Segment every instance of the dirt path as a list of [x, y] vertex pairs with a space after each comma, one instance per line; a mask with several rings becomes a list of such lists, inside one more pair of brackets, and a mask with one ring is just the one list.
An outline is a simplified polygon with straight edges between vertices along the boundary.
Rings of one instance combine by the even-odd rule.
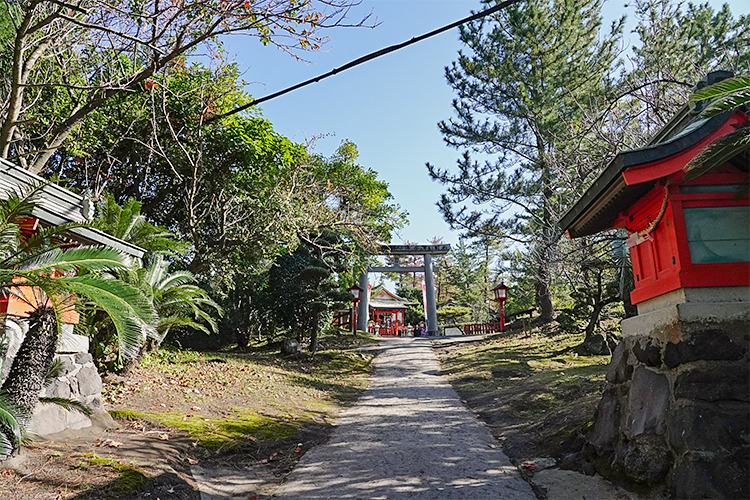
[[357, 405], [342, 414], [332, 438], [326, 445], [318, 446], [306, 454], [284, 483], [274, 494], [274, 498], [314, 500], [351, 498], [372, 499], [399, 498], [422, 499], [448, 498], [455, 499], [498, 499], [535, 500], [530, 487], [498, 447], [488, 428], [462, 406], [457, 395], [447, 381], [438, 374], [439, 367], [428, 340], [405, 338], [383, 340], [371, 387], [363, 395]]

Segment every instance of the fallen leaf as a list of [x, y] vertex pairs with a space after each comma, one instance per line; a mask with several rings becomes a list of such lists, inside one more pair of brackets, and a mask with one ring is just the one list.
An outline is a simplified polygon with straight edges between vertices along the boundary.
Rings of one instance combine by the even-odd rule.
[[188, 460], [189, 464], [194, 465], [196, 465], [198, 462], [198, 460], [190, 458], [188, 458]]
[[303, 450], [299, 447], [298, 447], [297, 448], [296, 447], [294, 451], [295, 453], [299, 453]]
[[106, 445], [110, 447], [117, 448], [123, 444], [121, 442], [112, 440], [112, 441], [107, 442]]
[[169, 434], [167, 433], [163, 433], [158, 436], [160, 440], [169, 440]]
[[202, 408], [197, 406], [193, 406], [192, 405], [191, 410], [196, 411], [200, 411], [201, 409]]

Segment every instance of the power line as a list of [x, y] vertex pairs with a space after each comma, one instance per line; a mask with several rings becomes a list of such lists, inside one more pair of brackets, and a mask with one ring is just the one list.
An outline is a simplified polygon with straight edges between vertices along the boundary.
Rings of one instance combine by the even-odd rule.
[[494, 13], [509, 6], [522, 1], [520, 0], [507, 0], [495, 6], [419, 36], [410, 39], [410, 40], [378, 50], [354, 60], [340, 67], [334, 69], [326, 73], [266, 96], [253, 100], [249, 103], [222, 114], [210, 118], [209, 121], [214, 121], [237, 113], [247, 109], [311, 84], [316, 83], [324, 79], [369, 61], [413, 44], [444, 32], [468, 22], [473, 21]]

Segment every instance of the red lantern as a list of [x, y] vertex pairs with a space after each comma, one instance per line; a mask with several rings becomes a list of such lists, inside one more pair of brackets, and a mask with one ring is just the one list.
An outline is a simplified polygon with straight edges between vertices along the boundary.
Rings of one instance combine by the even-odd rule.
[[504, 303], [507, 299], [507, 295], [508, 287], [501, 283], [494, 287], [492, 291], [493, 291], [495, 297], [495, 301], [499, 302], [500, 316], [500, 332], [505, 330]]
[[351, 286], [348, 290], [353, 296], [352, 300], [355, 304], [359, 302], [362, 290], [359, 286], [355, 285]]
[[502, 303], [507, 299], [507, 293], [508, 287], [501, 282], [492, 290], [495, 296], [495, 301]]

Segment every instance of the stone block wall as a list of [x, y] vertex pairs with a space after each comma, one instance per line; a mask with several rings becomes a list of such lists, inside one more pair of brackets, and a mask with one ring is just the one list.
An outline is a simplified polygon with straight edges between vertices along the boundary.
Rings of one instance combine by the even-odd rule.
[[[76, 400], [84, 404], [95, 414], [103, 414], [104, 410], [102, 396], [102, 380], [88, 350], [88, 338], [73, 334], [73, 325], [63, 325], [63, 335], [59, 342], [56, 356], [63, 364], [61, 375], [48, 387], [42, 390], [40, 397], [58, 397]], [[58, 405], [41, 403], [35, 410], [27, 431], [34, 434], [45, 436], [68, 430], [78, 430], [92, 426], [92, 419], [77, 411], [68, 411]], [[28, 328], [23, 320], [7, 320], [5, 332], [9, 343], [0, 374], [0, 385], [6, 377], [20, 345]]]
[[627, 336], [615, 350], [606, 377], [607, 385], [597, 410], [593, 427], [587, 437], [586, 454], [602, 475], [640, 484], [667, 488], [675, 498], [689, 499], [708, 498], [750, 498], [750, 324], [746, 321], [714, 323], [680, 321], [673, 324]]
[[[42, 391], [41, 397], [57, 397], [66, 398], [81, 402], [96, 414], [104, 411], [102, 396], [102, 381], [97, 369], [89, 353], [80, 352], [75, 354], [58, 354], [57, 358], [63, 363], [63, 369], [60, 376], [49, 386]], [[68, 429], [75, 430], [89, 427], [93, 424], [89, 417], [77, 411], [69, 411], [56, 404], [41, 403], [35, 410], [28, 431], [43, 436], [57, 433]]]

